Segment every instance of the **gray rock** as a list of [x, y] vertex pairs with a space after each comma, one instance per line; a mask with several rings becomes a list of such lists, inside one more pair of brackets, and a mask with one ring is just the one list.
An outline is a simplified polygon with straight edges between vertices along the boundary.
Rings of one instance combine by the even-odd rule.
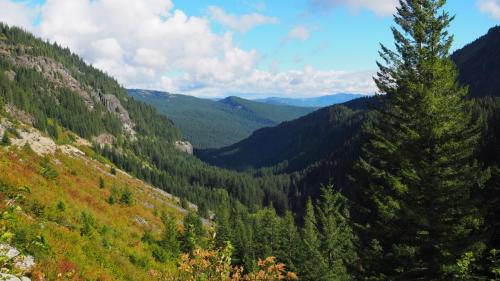
[[31, 281], [31, 279], [27, 277], [17, 277], [13, 275], [4, 273], [0, 273], [0, 281]]
[[24, 272], [28, 272], [32, 270], [34, 268], [35, 264], [35, 260], [33, 256], [29, 255], [25, 256], [20, 256], [16, 257], [14, 264], [14, 266], [15, 268]]
[[9, 245], [5, 244], [0, 244], [0, 256], [3, 256], [8, 258], [9, 260], [19, 256], [20, 252], [15, 248]]
[[193, 147], [191, 143], [186, 141], [176, 141], [175, 144], [175, 148], [180, 151], [188, 154], [193, 155]]

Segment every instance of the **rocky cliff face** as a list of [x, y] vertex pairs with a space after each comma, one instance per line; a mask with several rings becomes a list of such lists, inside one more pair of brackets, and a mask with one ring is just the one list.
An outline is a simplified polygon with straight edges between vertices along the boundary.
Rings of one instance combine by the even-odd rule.
[[99, 93], [98, 94], [99, 99], [104, 105], [108, 111], [113, 113], [118, 116], [122, 123], [125, 131], [127, 133], [130, 135], [135, 135], [135, 131], [132, 129], [135, 127], [135, 123], [130, 119], [128, 111], [126, 110], [118, 99], [118, 98], [113, 95]]
[[[134, 129], [135, 123], [130, 119], [128, 111], [124, 108], [119, 99], [113, 95], [105, 94], [87, 85], [82, 85], [64, 65], [48, 57], [36, 56], [32, 56], [25, 54], [24, 47], [12, 46], [0, 41], [0, 54], [8, 59], [11, 63], [20, 67], [33, 69], [40, 73], [57, 88], [66, 88], [78, 94], [83, 100], [90, 111], [94, 111], [96, 103], [102, 103], [109, 112], [116, 115], [122, 122], [124, 131], [130, 136], [136, 135]], [[6, 75], [9, 79], [14, 80], [17, 74], [13, 71], [9, 71]]]

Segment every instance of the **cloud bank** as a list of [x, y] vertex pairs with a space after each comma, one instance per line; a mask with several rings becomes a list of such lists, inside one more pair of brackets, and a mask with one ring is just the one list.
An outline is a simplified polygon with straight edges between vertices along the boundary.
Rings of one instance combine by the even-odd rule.
[[[230, 29], [239, 32], [245, 32], [258, 25], [275, 23], [277, 19], [255, 14], [239, 16], [230, 15], [220, 8], [214, 7], [209, 8], [210, 17], [189, 16], [168, 0], [48, 0], [36, 10], [24, 3], [6, 0], [0, 0], [0, 20], [15, 25], [19, 25], [50, 41], [55, 41], [80, 55], [89, 63], [113, 76], [126, 87], [154, 89], [207, 97], [223, 96], [229, 94], [240, 94], [250, 96], [312, 96], [337, 92], [352, 92], [371, 93], [376, 90], [371, 78], [373, 73], [368, 71], [356, 72], [322, 71], [309, 66], [299, 70], [277, 72], [260, 70], [259, 65], [262, 59], [256, 50], [244, 50], [235, 43], [231, 32], [218, 33], [213, 30], [209, 17], [213, 18]], [[290, 32], [289, 38], [304, 40], [309, 39], [309, 31], [305, 28], [297, 27]], [[39, 24], [33, 25], [34, 19], [38, 16]]]

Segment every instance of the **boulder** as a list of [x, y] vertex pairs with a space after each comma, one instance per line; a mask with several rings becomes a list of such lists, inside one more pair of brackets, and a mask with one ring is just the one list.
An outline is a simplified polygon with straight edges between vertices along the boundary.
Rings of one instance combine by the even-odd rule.
[[175, 148], [180, 151], [188, 154], [193, 155], [193, 147], [191, 143], [186, 141], [176, 141], [175, 144]]

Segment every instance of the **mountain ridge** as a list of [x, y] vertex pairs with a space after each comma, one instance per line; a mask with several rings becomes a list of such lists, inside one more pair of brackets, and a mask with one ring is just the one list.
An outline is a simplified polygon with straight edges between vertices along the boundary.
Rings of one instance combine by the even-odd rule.
[[494, 26], [487, 33], [474, 41], [453, 53], [451, 57], [455, 62], [460, 71], [459, 78], [461, 82], [469, 87], [469, 97], [500, 96], [500, 71], [500, 39], [500, 26]]
[[157, 107], [158, 111], [174, 121], [182, 132], [184, 137], [197, 148], [221, 147], [235, 143], [243, 139], [259, 128], [274, 126], [284, 121], [291, 120], [312, 112], [317, 108], [269, 105], [232, 96], [217, 101], [157, 91], [130, 89], [129, 94], [136, 99]]

